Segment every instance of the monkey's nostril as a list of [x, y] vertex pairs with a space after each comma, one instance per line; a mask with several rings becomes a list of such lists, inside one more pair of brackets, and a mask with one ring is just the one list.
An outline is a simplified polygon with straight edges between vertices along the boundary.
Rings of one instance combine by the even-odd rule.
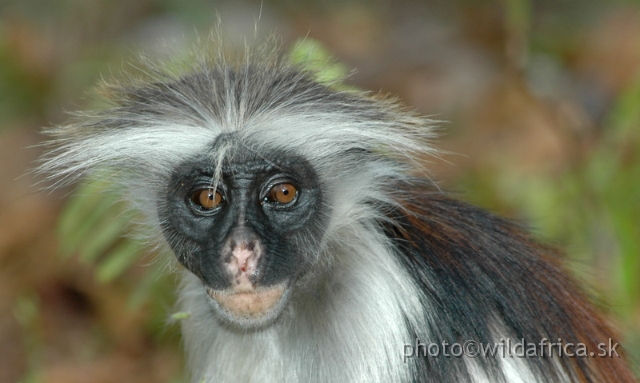
[[253, 251], [255, 246], [256, 245], [252, 242], [248, 242], [250, 243], [243, 243], [239, 245], [240, 248], [244, 250]]

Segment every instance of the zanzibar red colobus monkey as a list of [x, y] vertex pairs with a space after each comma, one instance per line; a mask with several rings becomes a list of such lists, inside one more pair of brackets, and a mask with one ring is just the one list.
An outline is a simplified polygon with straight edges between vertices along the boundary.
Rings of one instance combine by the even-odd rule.
[[[134, 207], [144, 213], [160, 241], [169, 246], [183, 269], [179, 308], [190, 315], [182, 323], [190, 382], [256, 382], [365, 383], [400, 382], [635, 382], [609, 327], [559, 265], [557, 252], [536, 243], [516, 225], [455, 199], [440, 191], [424, 173], [424, 157], [436, 153], [430, 144], [433, 133], [432, 123], [388, 99], [353, 91], [340, 91], [319, 82], [315, 71], [292, 64], [272, 44], [248, 51], [235, 62], [218, 53], [198, 54], [192, 65], [177, 71], [175, 65], [153, 65], [145, 70], [149, 78], [125, 80], [105, 87], [112, 106], [103, 110], [82, 114], [69, 124], [47, 130], [54, 139], [40, 169], [64, 184], [86, 174], [110, 175]], [[508, 349], [487, 355], [472, 356], [474, 349], [499, 344]]]

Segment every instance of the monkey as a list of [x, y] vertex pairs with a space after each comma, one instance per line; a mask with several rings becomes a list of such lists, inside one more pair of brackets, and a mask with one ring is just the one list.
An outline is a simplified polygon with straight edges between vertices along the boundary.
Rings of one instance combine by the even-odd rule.
[[[403, 382], [632, 382], [636, 381], [617, 344], [603, 356], [600, 349], [616, 341], [614, 332], [571, 277], [564, 271], [558, 249], [538, 243], [519, 225], [449, 196], [428, 175], [424, 159], [438, 154], [432, 143], [436, 135], [433, 121], [408, 109], [395, 99], [351, 89], [346, 90], [318, 81], [317, 70], [291, 63], [276, 43], [247, 49], [240, 59], [233, 59], [206, 45], [188, 66], [149, 64], [141, 78], [130, 78], [105, 86], [109, 107], [81, 114], [66, 124], [45, 130], [51, 138], [39, 169], [55, 180], [54, 187], [92, 176], [108, 177], [133, 207], [143, 213], [158, 240], [175, 255], [181, 280], [177, 305], [187, 315], [181, 324], [190, 382]], [[526, 349], [527, 355], [512, 356]]]

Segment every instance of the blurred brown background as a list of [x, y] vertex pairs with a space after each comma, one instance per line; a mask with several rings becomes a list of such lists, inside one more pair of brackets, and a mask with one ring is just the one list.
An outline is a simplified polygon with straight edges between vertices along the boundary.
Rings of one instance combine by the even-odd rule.
[[[66, 204], [73, 187], [47, 194], [32, 185], [39, 180], [27, 174], [41, 150], [32, 146], [41, 142], [40, 127], [64, 123], [68, 112], [92, 106], [90, 90], [100, 78], [116, 76], [140, 50], [157, 54], [192, 40], [196, 34], [205, 35], [220, 21], [223, 36], [230, 45], [242, 48], [243, 36], [253, 36], [258, 21], [258, 35], [278, 32], [286, 45], [302, 37], [318, 40], [344, 67], [357, 70], [347, 80], [349, 85], [395, 95], [420, 112], [444, 121], [438, 146], [449, 153], [432, 163], [433, 174], [445, 189], [453, 190], [459, 197], [528, 224], [540, 239], [567, 248], [567, 267], [593, 291], [597, 304], [610, 314], [621, 335], [619, 339], [635, 361], [640, 354], [640, 5], [637, 1], [555, 0], [359, 1], [275, 0], [271, 1], [89, 0], [0, 0], [0, 382], [184, 382], [177, 326], [169, 317], [172, 312], [172, 277], [162, 277], [153, 255], [130, 259], [114, 255], [117, 245], [106, 241], [89, 258], [84, 242], [97, 238], [91, 230], [76, 230], [78, 243], [66, 246], [60, 235], [59, 213], [73, 209]], [[87, 217], [86, 228], [95, 226], [86, 205], [77, 205]]]

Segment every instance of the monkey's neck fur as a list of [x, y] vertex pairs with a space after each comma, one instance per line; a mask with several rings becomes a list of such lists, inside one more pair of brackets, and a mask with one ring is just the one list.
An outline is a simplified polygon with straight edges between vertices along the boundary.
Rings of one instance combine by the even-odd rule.
[[200, 281], [191, 275], [185, 275], [180, 309], [190, 312], [191, 318], [183, 322], [183, 333], [194, 381], [231, 382], [371, 382], [410, 381], [411, 364], [402, 364], [402, 344], [411, 342], [411, 335], [404, 326], [397, 326], [407, 320], [407, 312], [414, 313], [419, 310], [418, 291], [407, 281], [411, 278], [390, 255], [390, 250], [370, 236], [369, 230], [353, 228], [350, 233], [345, 233], [351, 243], [350, 248], [326, 249], [335, 260], [330, 274], [324, 275], [320, 281], [311, 282], [294, 293], [288, 306], [277, 321], [266, 328], [249, 331], [230, 327], [216, 321], [207, 305], [208, 297], [203, 293]]
[[[148, 216], [150, 226], [159, 229], [186, 270], [180, 295], [180, 308], [191, 315], [182, 322], [191, 382], [368, 382], [630, 382], [635, 381], [623, 358], [539, 356], [522, 358], [445, 356], [406, 355], [406, 345], [474, 342], [489, 346], [506, 338], [536, 344], [542, 341], [583, 344], [591, 351], [615, 336], [572, 282], [561, 270], [555, 251], [534, 242], [516, 226], [483, 211], [449, 198], [435, 189], [424, 174], [424, 158], [435, 153], [428, 141], [434, 136], [431, 121], [408, 111], [391, 100], [351, 91], [339, 91], [317, 81], [317, 72], [294, 66], [276, 53], [249, 53], [243, 61], [230, 65], [221, 55], [205, 55], [189, 68], [175, 72], [176, 65], [149, 68], [150, 78], [106, 87], [112, 108], [82, 115], [76, 121], [50, 130], [53, 146], [40, 169], [65, 184], [87, 173], [103, 175], [106, 167], [133, 205]], [[207, 291], [234, 292], [234, 279], [265, 289], [286, 285], [288, 290], [270, 321], [254, 327], [225, 322]], [[281, 204], [270, 193], [280, 185], [294, 192]], [[246, 267], [246, 255], [260, 260]]]

